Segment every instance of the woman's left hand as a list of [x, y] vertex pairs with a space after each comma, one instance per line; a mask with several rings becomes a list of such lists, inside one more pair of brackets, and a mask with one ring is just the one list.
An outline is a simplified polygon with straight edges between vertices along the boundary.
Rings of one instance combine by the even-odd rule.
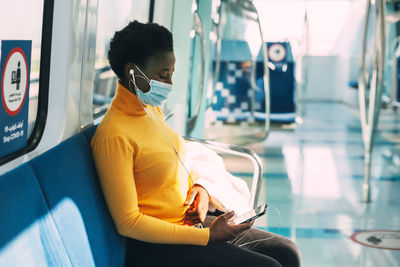
[[187, 197], [185, 201], [184, 205], [188, 207], [184, 220], [186, 224], [190, 225], [194, 225], [200, 223], [204, 223], [208, 211], [209, 201], [209, 197], [208, 193], [202, 186], [198, 185], [194, 185], [194, 187], [189, 190]]

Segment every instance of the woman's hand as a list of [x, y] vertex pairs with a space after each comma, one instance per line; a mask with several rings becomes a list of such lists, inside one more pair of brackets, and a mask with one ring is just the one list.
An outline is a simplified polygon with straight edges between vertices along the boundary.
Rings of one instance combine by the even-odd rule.
[[185, 217], [184, 222], [189, 225], [194, 225], [199, 223], [203, 223], [206, 217], [208, 210], [209, 201], [209, 197], [208, 193], [202, 186], [198, 185], [193, 185], [195, 186], [191, 189], [189, 191], [186, 199], [184, 205], [188, 207]]
[[227, 241], [233, 239], [241, 233], [251, 228], [254, 223], [254, 221], [247, 223], [240, 224], [236, 225], [228, 221], [234, 216], [234, 211], [231, 211], [220, 216], [215, 219], [210, 226], [210, 231], [209, 244], [214, 242], [223, 241]]

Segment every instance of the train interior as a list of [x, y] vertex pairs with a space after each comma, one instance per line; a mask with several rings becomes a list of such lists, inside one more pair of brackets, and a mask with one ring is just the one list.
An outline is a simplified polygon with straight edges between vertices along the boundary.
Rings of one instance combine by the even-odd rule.
[[[0, 4], [0, 66], [2, 99], [0, 113], [0, 266], [123, 266], [123, 243], [111, 227], [112, 223], [104, 204], [97, 184], [89, 147], [90, 138], [109, 107], [115, 93], [117, 79], [108, 62], [107, 55], [111, 36], [130, 21], [154, 22], [164, 26], [173, 33], [176, 64], [173, 79], [174, 89], [162, 109], [168, 124], [182, 136], [209, 145], [221, 155], [228, 171], [248, 182], [254, 207], [266, 202], [269, 208], [266, 214], [255, 221], [255, 227], [285, 236], [295, 241], [301, 252], [302, 266], [361, 266], [400, 267], [400, 0], [71, 0], [2, 0]], [[95, 178], [80, 182], [81, 175]], [[105, 218], [101, 224], [96, 218]]]

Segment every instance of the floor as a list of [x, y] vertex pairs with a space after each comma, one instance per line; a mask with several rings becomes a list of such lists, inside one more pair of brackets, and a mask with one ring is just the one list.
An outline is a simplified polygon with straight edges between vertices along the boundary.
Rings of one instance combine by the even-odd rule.
[[[360, 122], [356, 110], [339, 103], [310, 103], [303, 106], [302, 123], [291, 130], [272, 130], [266, 141], [246, 146], [257, 152], [264, 164], [264, 178], [260, 202], [266, 201], [271, 208], [265, 217], [257, 220], [256, 226], [288, 237], [295, 241], [299, 247], [302, 255], [302, 267], [356, 266], [365, 267], [369, 266], [390, 267], [400, 266], [400, 250], [381, 249], [364, 246], [353, 241], [350, 237], [353, 233], [368, 230], [400, 230], [400, 111], [382, 110], [375, 140], [372, 159], [372, 202], [367, 204], [362, 202], [362, 185], [364, 174], [364, 153]], [[252, 176], [252, 168], [250, 164], [237, 164], [237, 160], [227, 161], [228, 169], [236, 175], [248, 178]], [[400, 246], [400, 233], [391, 240]]]

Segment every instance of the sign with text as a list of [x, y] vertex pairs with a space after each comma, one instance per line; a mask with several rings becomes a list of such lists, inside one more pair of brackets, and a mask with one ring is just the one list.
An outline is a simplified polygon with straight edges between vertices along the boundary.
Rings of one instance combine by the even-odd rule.
[[31, 60], [31, 47], [32, 41], [26, 40], [2, 40], [1, 45], [1, 50], [0, 73], [1, 81], [0, 88], [1, 92], [0, 113], [0, 157], [27, 146], [27, 125], [28, 121], [29, 89], [30, 66]]

